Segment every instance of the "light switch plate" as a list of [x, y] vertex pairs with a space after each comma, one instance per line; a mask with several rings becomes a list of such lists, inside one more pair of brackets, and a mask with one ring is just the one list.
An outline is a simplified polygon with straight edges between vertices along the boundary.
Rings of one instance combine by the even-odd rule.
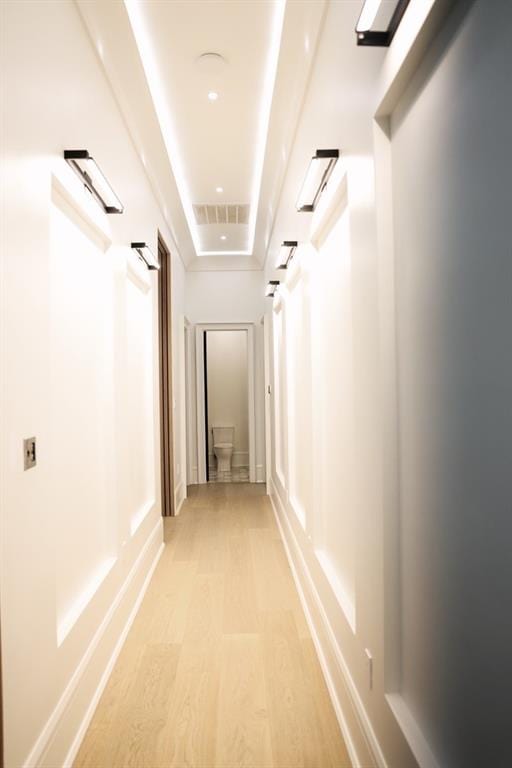
[[24, 439], [23, 443], [24, 457], [24, 470], [27, 470], [36, 466], [36, 440], [35, 436], [30, 438]]

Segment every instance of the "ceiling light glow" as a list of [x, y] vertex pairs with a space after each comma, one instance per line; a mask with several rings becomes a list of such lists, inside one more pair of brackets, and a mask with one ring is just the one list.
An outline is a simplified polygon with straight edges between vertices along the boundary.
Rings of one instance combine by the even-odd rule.
[[262, 101], [259, 111], [259, 121], [255, 155], [256, 159], [251, 192], [251, 202], [249, 224], [248, 253], [252, 253], [254, 246], [255, 232], [265, 153], [269, 126], [271, 107], [277, 71], [284, 19], [286, 0], [278, 0], [275, 6], [272, 30], [272, 34], [267, 61]]
[[219, 99], [219, 95], [218, 93], [214, 91], [210, 91], [209, 93], [208, 91], [208, 99], [213, 102]]
[[174, 125], [167, 103], [164, 84], [154, 54], [154, 50], [144, 16], [144, 4], [138, 0], [123, 0], [127, 12], [141, 60], [167, 152], [193, 242], [196, 252], [200, 251], [200, 243], [198, 234], [188, 186], [180, 153]]
[[227, 238], [227, 236], [225, 235], [221, 235], [220, 238], [221, 240], [225, 241]]
[[219, 186], [217, 187], [216, 188], [216, 192], [220, 194], [221, 193], [223, 193], [223, 187]]
[[[201, 249], [200, 237], [193, 210], [192, 201], [172, 115], [168, 105], [163, 76], [158, 65], [150, 32], [146, 22], [147, 4], [140, 0], [124, 0], [125, 6], [143, 67], [169, 159], [195, 250], [197, 256], [237, 255], [244, 256], [251, 256], [253, 252], [258, 208], [270, 115], [280, 49], [286, 3], [286, 0], [275, 0], [269, 45], [262, 91], [258, 112], [258, 122], [255, 145], [255, 159], [251, 187], [251, 198], [248, 228], [248, 241], [246, 249], [226, 251], [222, 250], [210, 251]], [[219, 94], [211, 90], [207, 97], [214, 102]]]

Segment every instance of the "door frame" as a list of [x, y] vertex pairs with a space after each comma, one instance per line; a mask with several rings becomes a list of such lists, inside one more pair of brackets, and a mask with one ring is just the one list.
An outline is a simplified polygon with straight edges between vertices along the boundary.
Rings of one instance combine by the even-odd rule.
[[161, 493], [162, 517], [175, 516], [174, 479], [173, 408], [172, 327], [172, 309], [171, 305], [172, 285], [171, 254], [160, 232], [158, 232], [158, 258], [160, 266], [158, 285], [159, 358], [160, 426], [161, 468]]
[[206, 483], [206, 441], [205, 418], [205, 393], [203, 333], [207, 331], [225, 331], [238, 330], [247, 332], [247, 372], [248, 394], [248, 421], [249, 443], [249, 482], [256, 483], [255, 419], [255, 386], [254, 379], [255, 367], [254, 352], [255, 348], [254, 337], [254, 323], [202, 323], [196, 325], [196, 382], [197, 444], [198, 483]]
[[263, 326], [264, 348], [264, 383], [265, 389], [264, 393], [265, 403], [265, 457], [266, 461], [265, 465], [266, 473], [266, 488], [267, 496], [271, 494], [272, 451], [271, 416], [272, 402], [271, 365], [270, 358], [272, 346], [271, 331], [271, 326], [272, 318], [270, 313], [266, 313], [262, 318], [261, 322]]
[[185, 401], [186, 445], [186, 479], [187, 485], [192, 485], [197, 484], [198, 478], [196, 442], [197, 438], [196, 431], [196, 397], [195, 390], [196, 384], [195, 363], [195, 340], [194, 327], [187, 317], [184, 317], [184, 333], [186, 338], [185, 345], [185, 365], [186, 369], [185, 380]]

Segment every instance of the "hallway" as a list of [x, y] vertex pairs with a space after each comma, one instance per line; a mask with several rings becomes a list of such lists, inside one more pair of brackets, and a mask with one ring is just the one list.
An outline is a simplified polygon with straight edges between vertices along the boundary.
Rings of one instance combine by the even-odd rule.
[[241, 766], [292, 768], [342, 768], [350, 764], [307, 626], [269, 500], [262, 485], [222, 484], [193, 487], [179, 517], [165, 519], [165, 548], [144, 599], [76, 759], [75, 768], [184, 766], [230, 768]]
[[512, 252], [511, 247], [512, 1], [503, 0], [2, 0], [0, 9], [0, 768], [509, 768], [512, 628]]

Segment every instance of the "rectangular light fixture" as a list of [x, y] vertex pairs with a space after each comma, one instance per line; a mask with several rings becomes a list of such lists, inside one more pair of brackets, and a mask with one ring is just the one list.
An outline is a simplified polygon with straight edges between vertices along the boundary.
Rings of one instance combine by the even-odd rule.
[[291, 261], [294, 255], [296, 249], [298, 245], [298, 241], [283, 241], [283, 242], [280, 248], [279, 256], [277, 266], [278, 269], [286, 269]]
[[265, 292], [265, 296], [268, 297], [274, 297], [275, 294], [278, 286], [280, 285], [280, 281], [276, 280], [270, 280], [268, 284]]
[[326, 185], [336, 163], [339, 157], [339, 149], [321, 149], [316, 151], [310, 162], [296, 205], [297, 212], [313, 212], [315, 209], [321, 194]]
[[356, 26], [357, 46], [368, 46], [387, 47], [390, 45], [410, 0], [397, 0], [395, 8], [388, 23], [386, 28], [378, 30], [371, 28], [373, 27], [381, 6], [382, 0], [365, 0], [359, 19]]
[[64, 158], [72, 168], [103, 209], [108, 214], [119, 214], [123, 212], [123, 206], [107, 180], [95, 161], [90, 155], [87, 150], [64, 150]]
[[132, 242], [131, 245], [132, 249], [136, 250], [139, 256], [146, 264], [149, 270], [160, 270], [160, 265], [158, 261], [154, 256], [148, 245], [144, 242]]

